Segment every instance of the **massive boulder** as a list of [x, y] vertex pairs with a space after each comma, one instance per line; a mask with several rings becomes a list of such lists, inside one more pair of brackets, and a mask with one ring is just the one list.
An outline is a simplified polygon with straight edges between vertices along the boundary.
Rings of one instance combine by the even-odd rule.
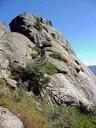
[[10, 71], [9, 68], [10, 62], [15, 62], [19, 63], [23, 65], [29, 61], [32, 60], [31, 53], [33, 47], [35, 47], [35, 45], [31, 43], [31, 41], [26, 37], [19, 33], [13, 32], [15, 33], [9, 32], [8, 32], [4, 29], [4, 25], [2, 24], [1, 23], [0, 32], [0, 76], [4, 77], [5, 78], [9, 76], [10, 75]]
[[[0, 38], [0, 45], [2, 46], [0, 54], [1, 54], [3, 59], [7, 61], [8, 60], [4, 59], [4, 55], [8, 55], [5, 57], [9, 57], [17, 61], [25, 62], [27, 60], [31, 60], [27, 58], [30, 54], [30, 47], [27, 46], [31, 46], [31, 49], [35, 49], [33, 48], [35, 47], [40, 50], [44, 49], [44, 54], [46, 54], [47, 59], [57, 66], [58, 71], [59, 72], [54, 75], [50, 76], [51, 80], [48, 87], [45, 89], [48, 89], [49, 95], [54, 103], [54, 101], [59, 104], [64, 103], [68, 104], [72, 104], [79, 103], [79, 101], [83, 102], [86, 105], [90, 105], [96, 101], [96, 78], [90, 70], [77, 58], [75, 53], [70, 44], [62, 34], [56, 29], [52, 26], [51, 22], [42, 18], [30, 15], [30, 14], [25, 13], [18, 16], [12, 20], [10, 24], [10, 28], [12, 32], [7, 33], [3, 38]], [[56, 57], [58, 54], [59, 52], [59, 57], [62, 56], [63, 60]], [[37, 24], [37, 19], [39, 20], [38, 22], [40, 29], [36, 26]], [[49, 55], [56, 54], [55, 57]], [[2, 64], [1, 61], [0, 64]], [[17, 34], [20, 33], [22, 34]]]
[[21, 119], [19, 119], [7, 109], [0, 106], [0, 128], [24, 128], [23, 125], [23, 123], [19, 120]]
[[[39, 17], [35, 17], [29, 14], [24, 13], [24, 14], [18, 16], [14, 19], [12, 21], [10, 24], [10, 28], [12, 32], [18, 32], [23, 34], [29, 38], [34, 44], [35, 42], [35, 45], [40, 46], [44, 45], [41, 43], [44, 43], [46, 45], [51, 46], [51, 43], [47, 41], [50, 37], [50, 35], [48, 34], [46, 26], [42, 28], [40, 25], [43, 24], [50, 26], [51, 26], [50, 23], [51, 22], [47, 20], [43, 20], [45, 19]], [[43, 29], [42, 34], [40, 30], [39, 32], [38, 29]]]

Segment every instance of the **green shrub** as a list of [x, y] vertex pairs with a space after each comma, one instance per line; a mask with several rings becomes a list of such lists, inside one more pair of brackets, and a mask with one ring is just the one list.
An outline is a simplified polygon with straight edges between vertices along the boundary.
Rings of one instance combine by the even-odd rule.
[[52, 40], [47, 36], [46, 35], [46, 40], [49, 42]]
[[32, 91], [35, 95], [41, 97], [41, 92], [43, 87], [44, 81], [46, 78], [44, 75], [45, 75], [45, 70], [40, 64], [36, 64], [28, 63], [26, 66], [19, 75], [24, 83], [24, 81], [28, 81], [28, 88], [27, 86], [28, 91]]
[[[9, 63], [9, 67], [10, 67], [11, 75], [14, 79], [18, 81], [20, 80], [25, 80], [26, 81], [27, 80], [27, 76], [26, 76], [27, 73], [26, 69], [18, 63], [13, 61], [13, 62], [11, 62]], [[26, 79], [26, 80], [25, 79]]]
[[6, 83], [4, 79], [0, 78], [0, 89], [4, 88], [6, 85]]
[[14, 61], [9, 61], [9, 66], [12, 73], [13, 70], [13, 72], [18, 70], [19, 66], [20, 66], [18, 62]]
[[43, 66], [42, 62], [41, 64], [36, 64], [28, 63], [25, 67], [17, 66], [12, 68], [11, 72], [15, 79], [17, 80], [21, 79], [21, 80], [23, 83], [23, 87], [25, 87], [24, 85], [24, 82], [28, 82], [27, 83], [26, 89], [27, 87], [28, 91], [33, 91], [34, 94], [41, 97], [41, 92], [43, 88], [43, 85], [48, 84], [49, 81], [47, 80], [49, 80], [46, 76], [45, 78], [45, 73], [47, 73], [47, 71], [44, 66], [45, 66], [45, 63]]
[[51, 33], [52, 36], [55, 40], [56, 36], [55, 33]]
[[43, 113], [47, 120], [49, 124], [50, 124], [54, 126], [54, 128], [95, 128], [95, 127], [94, 123], [91, 122], [95, 119], [90, 114], [85, 116], [86, 115], [84, 115], [80, 113], [79, 113], [78, 109], [75, 108], [77, 107], [67, 107], [63, 105], [58, 105], [60, 106], [53, 104], [53, 106], [46, 104], [43, 105], [42, 103], [43, 111]]
[[67, 63], [68, 61], [65, 57], [60, 54], [62, 53], [54, 52], [50, 54], [49, 55], [49, 56], [55, 59], [58, 59], [59, 60]]
[[[15, 67], [14, 63], [11, 63], [10, 68], [11, 68], [11, 72], [14, 77], [14, 79], [18, 80], [22, 79], [21, 80], [23, 83], [23, 88], [27, 88], [29, 90], [27, 91], [32, 91], [36, 96], [41, 97], [41, 93], [43, 88], [49, 83], [50, 79], [47, 77], [45, 77], [45, 73], [49, 75], [53, 75], [58, 72], [57, 67], [55, 65], [48, 61], [46, 61], [44, 62], [39, 64], [33, 63], [35, 64], [29, 63], [24, 67], [22, 67], [19, 65], [17, 63]], [[28, 86], [24, 86], [24, 82], [28, 82], [27, 83], [26, 85]]]
[[43, 66], [45, 69], [47, 74], [49, 75], [53, 75], [57, 73], [58, 71], [56, 65], [55, 65], [49, 61], [45, 61], [43, 64]]
[[[16, 94], [10, 93], [10, 95], [9, 97], [9, 93], [5, 93], [5, 95], [1, 98], [0, 96], [0, 106], [3, 106], [7, 108], [13, 113], [20, 118], [24, 125], [24, 127], [29, 128], [47, 128], [44, 126], [48, 126], [48, 124], [47, 124], [45, 119], [41, 112], [39, 112], [39, 110], [37, 108], [36, 104], [33, 105], [33, 103], [32, 105], [33, 101], [35, 102], [35, 100], [34, 101], [30, 96], [29, 98], [27, 94], [23, 89], [22, 91], [24, 91], [25, 92], [21, 92], [21, 91], [22, 90], [18, 90], [17, 92], [14, 93]], [[18, 103], [15, 99], [14, 101], [14, 96], [15, 98], [18, 94], [19, 98], [21, 98], [21, 101], [20, 99]]]
[[32, 64], [30, 63], [26, 65], [25, 69], [26, 69], [24, 74], [23, 72], [23, 77], [25, 73], [25, 77], [29, 79], [26, 79], [29, 81], [28, 85], [28, 89], [29, 91], [32, 90], [34, 94], [41, 97], [41, 92], [42, 90], [45, 86], [46, 85], [49, 83], [50, 79], [47, 77], [45, 77], [45, 73], [51, 75], [55, 74], [56, 72], [57, 74], [57, 67], [55, 65], [48, 61], [43, 62], [45, 63], [36, 64]]
[[41, 23], [39, 18], [38, 17], [36, 18], [35, 27], [36, 27], [38, 31], [42, 31], [43, 27]]
[[[37, 102], [39, 102], [39, 106], [37, 105], [36, 98], [35, 99], [29, 96], [28, 95], [26, 91], [22, 88], [17, 88], [19, 89], [15, 92], [7, 92], [3, 94], [6, 94], [1, 97], [0, 98], [0, 103], [1, 107], [2, 105], [6, 107], [12, 112], [20, 118], [24, 124], [25, 127], [28, 128], [34, 128], [32, 127], [39, 128], [37, 127], [44, 128], [96, 128], [95, 121], [96, 123], [96, 114], [94, 115], [90, 114], [86, 115], [80, 113], [76, 107], [69, 106], [71, 107], [67, 107], [64, 105], [59, 105], [59, 106], [55, 104], [51, 105], [49, 105], [44, 99], [41, 103], [41, 105], [40, 106], [40, 101]], [[39, 110], [37, 109], [38, 107], [39, 109]], [[38, 111], [41, 110], [43, 111]]]
[[[44, 66], [43, 68], [41, 64], [36, 64], [28, 63], [25, 68], [26, 68], [27, 72], [32, 75], [32, 77], [36, 77], [36, 79], [40, 79], [40, 78], [44, 77], [45, 71]], [[34, 75], [35, 76], [33, 76], [33, 75]]]
[[47, 119], [47, 120], [49, 123], [50, 124], [54, 126], [54, 128], [74, 128], [74, 124], [70, 113], [68, 109], [69, 108], [67, 108], [63, 105], [60, 106], [56, 105], [51, 106], [49, 105], [45, 105], [43, 111], [44, 115]]
[[30, 54], [32, 58], [33, 59], [37, 58], [38, 54], [37, 56], [37, 53], [32, 53]]
[[28, 97], [27, 90], [24, 89], [22, 85], [21, 87], [18, 88], [16, 92], [14, 92], [13, 97], [12, 96], [13, 101], [19, 103], [19, 102], [23, 104], [22, 105], [29, 107], [33, 106], [36, 107], [36, 104], [34, 100], [29, 96]]

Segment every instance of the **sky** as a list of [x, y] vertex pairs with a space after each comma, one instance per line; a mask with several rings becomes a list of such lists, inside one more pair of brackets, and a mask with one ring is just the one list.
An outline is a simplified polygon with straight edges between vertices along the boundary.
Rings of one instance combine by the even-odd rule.
[[76, 53], [77, 57], [87, 65], [96, 65], [96, 0], [0, 0], [0, 22], [4, 21], [7, 25], [7, 27], [11, 20], [19, 14], [26, 12], [30, 13], [34, 15], [41, 16], [52, 21], [54, 26], [60, 31], [61, 31], [71, 44]]

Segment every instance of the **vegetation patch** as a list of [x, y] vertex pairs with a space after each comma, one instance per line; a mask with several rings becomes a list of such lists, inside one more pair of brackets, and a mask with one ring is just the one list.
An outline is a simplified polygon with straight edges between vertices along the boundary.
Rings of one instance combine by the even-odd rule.
[[55, 33], [51, 33], [51, 34], [54, 39], [56, 39], [56, 34]]
[[68, 61], [65, 57], [60, 54], [62, 53], [57, 52], [53, 52], [49, 54], [49, 56], [55, 59], [57, 59], [64, 62], [68, 63]]
[[0, 78], [0, 89], [4, 88], [6, 85], [6, 83], [4, 79]]
[[[86, 115], [78, 111], [79, 110], [75, 107], [71, 107], [73, 106], [66, 107], [65, 105], [57, 105], [55, 104], [51, 105], [47, 102], [44, 100], [37, 102], [41, 105], [38, 106], [36, 103], [36, 99], [33, 98], [29, 96], [28, 95], [26, 90], [23, 89], [25, 88], [18, 88], [18, 90], [13, 92], [7, 92], [2, 94], [2, 97], [0, 97], [0, 106], [2, 106], [6, 107], [13, 113], [21, 119], [25, 127], [26, 128], [39, 128], [37, 127], [44, 128], [95, 128], [96, 126], [95, 122], [96, 116], [96, 114], [89, 113], [87, 114]], [[38, 108], [39, 106], [39, 110]], [[41, 110], [43, 111], [40, 111]]]
[[[6, 107], [13, 113], [19, 117], [22, 121], [25, 127], [26, 128], [95, 128], [96, 126], [96, 122], [95, 124], [96, 118], [96, 110], [94, 105], [94, 112], [88, 112], [86, 106], [85, 106], [81, 103], [79, 103], [79, 108], [74, 106], [75, 107], [71, 106], [66, 107], [65, 105], [59, 105], [55, 104], [51, 105], [46, 102], [44, 98], [44, 100], [40, 100], [39, 98], [38, 104], [40, 105], [37, 105], [36, 98], [35, 99], [29, 96], [27, 90], [26, 90], [27, 85], [29, 86], [34, 93], [35, 94], [41, 94], [40, 93], [42, 88], [44, 84], [46, 84], [49, 82], [47, 77], [45, 77], [45, 73], [52, 75], [55, 73], [57, 73], [57, 67], [49, 61], [45, 61], [44, 63], [38, 64], [34, 64], [30, 63], [25, 66], [27, 67], [22, 67], [16, 63], [16, 66], [15, 66], [11, 63], [10, 67], [11, 66], [13, 73], [14, 71], [14, 76], [22, 80], [22, 82], [20, 86], [19, 84], [17, 91], [13, 91], [7, 90], [6, 92], [0, 90], [0, 106], [2, 106]], [[1, 77], [0, 82], [0, 86], [4, 86], [6, 85], [4, 80]], [[39, 93], [38, 93], [38, 89], [39, 89]]]
[[54, 75], [54, 74], [58, 73], [57, 66], [50, 62], [51, 61], [47, 61], [43, 63], [43, 67], [45, 68], [46, 74], [50, 75]]
[[[21, 119], [23, 123], [25, 128], [39, 128], [37, 127], [44, 128], [49, 128], [49, 125], [47, 124], [43, 115], [37, 108], [36, 104], [34, 102], [36, 101], [34, 100], [30, 97], [27, 95], [26, 91], [23, 90], [22, 91], [20, 90], [16, 91], [18, 92], [7, 92], [2, 95], [2, 97], [0, 97], [0, 106], [2, 106], [7, 107], [10, 111], [16, 115]], [[15, 99], [19, 99], [18, 98], [22, 100], [17, 100]], [[23, 91], [23, 93], [21, 92]]]
[[32, 53], [30, 54], [32, 58], [32, 59], [36, 59], [38, 55], [37, 53]]
[[51, 41], [50, 37], [46, 36], [46, 41], [50, 42]]
[[43, 92], [43, 90], [48, 83], [50, 82], [50, 78], [44, 74], [52, 75], [56, 74], [58, 71], [57, 67], [55, 66], [57, 65], [55, 65], [49, 61], [45, 61], [45, 62], [37, 64], [36, 63], [32, 64], [34, 63], [29, 63], [24, 67], [21, 66], [16, 63], [13, 62], [13, 64], [11, 61], [10, 66], [10, 67], [12, 75], [13, 78], [18, 81], [20, 81], [23, 83], [20, 86], [28, 90], [28, 91], [32, 91], [34, 94], [36, 96], [40, 98], [42, 98], [41, 92]]
[[35, 27], [36, 27], [38, 31], [42, 31], [43, 27], [41, 23], [39, 18], [38, 17], [36, 18]]
[[44, 107], [43, 110], [44, 110], [43, 113], [47, 120], [49, 124], [50, 124], [55, 128], [95, 128], [96, 126], [93, 122], [94, 122], [96, 118], [91, 115], [92, 114], [85, 115], [80, 113], [76, 107], [67, 107], [63, 105], [58, 105], [60, 106], [53, 104], [53, 106], [51, 106], [47, 104], [44, 104], [46, 105], [42, 107]]

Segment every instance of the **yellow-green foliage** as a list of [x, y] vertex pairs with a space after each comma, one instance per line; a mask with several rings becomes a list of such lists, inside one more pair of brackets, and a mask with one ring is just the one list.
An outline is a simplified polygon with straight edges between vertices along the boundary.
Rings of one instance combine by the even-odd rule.
[[56, 74], [58, 71], [56, 65], [55, 65], [49, 61], [45, 61], [42, 66], [44, 67], [47, 74], [52, 75]]
[[43, 27], [41, 23], [39, 18], [37, 16], [36, 20], [35, 25], [38, 31], [42, 31]]
[[29, 128], [30, 128], [37, 125], [37, 126], [41, 125], [39, 124], [44, 121], [44, 119], [42, 115], [36, 110], [34, 109], [36, 108], [32, 107], [24, 106], [23, 104], [19, 103], [17, 103], [6, 97], [7, 98], [1, 98], [0, 101], [0, 105], [3, 105], [7, 107], [10, 111], [14, 113], [18, 116], [19, 116], [19, 118], [23, 121], [24, 125], [28, 127]]
[[2, 89], [5, 85], [6, 87], [6, 83], [4, 79], [0, 78], [0, 89]]
[[[43, 101], [42, 100], [40, 104], [40, 98], [37, 105], [36, 98], [33, 97], [33, 98], [29, 96], [27, 91], [24, 88], [20, 87], [15, 91], [11, 91], [7, 89], [5, 92], [6, 85], [5, 81], [1, 78], [0, 79], [0, 106], [4, 106], [7, 107], [7, 108], [21, 119], [25, 127], [26, 128], [96, 128], [96, 122], [95, 124], [96, 116], [96, 110], [94, 115], [91, 111], [91, 113], [80, 113], [80, 110], [85, 109], [86, 109], [85, 106], [84, 107], [81, 103], [80, 109], [78, 112], [78, 107], [67, 107], [63, 105], [57, 105], [53, 104], [53, 106], [48, 104], [47, 93]], [[26, 66], [27, 74], [29, 71], [29, 75], [31, 71], [33, 73], [37, 76], [38, 80], [42, 78], [44, 76], [44, 72], [45, 73], [52, 75], [53, 73], [57, 73], [57, 68], [55, 65], [48, 61], [45, 61], [45, 62], [39, 65], [34, 65], [30, 64]], [[40, 111], [41, 110], [43, 111]]]
[[[41, 75], [41, 78], [44, 74], [45, 73], [51, 75], [53, 75], [58, 72], [56, 65], [49, 61], [45, 61], [44, 63], [38, 64], [30, 64], [32, 63], [27, 64], [26, 69], [27, 67], [28, 71], [32, 71], [36, 73]], [[42, 74], [43, 74], [43, 75], [42, 76]]]
[[90, 114], [85, 115], [80, 113], [79, 112], [76, 107], [67, 107], [63, 105], [57, 106], [59, 105], [52, 105], [54, 106], [46, 105], [44, 106], [46, 107], [42, 106], [44, 107], [43, 110], [44, 110], [43, 113], [47, 120], [49, 124], [53, 125], [54, 128], [94, 128], [96, 127], [93, 122], [94, 120], [93, 116]]
[[33, 59], [37, 58], [38, 54], [37, 56], [37, 53], [32, 53], [30, 54], [32, 58]]
[[[37, 108], [36, 99], [33, 98], [28, 96], [27, 91], [22, 88], [20, 88], [16, 91], [12, 92], [8, 91], [5, 93], [0, 91], [0, 105], [2, 105], [6, 107], [12, 112], [20, 118], [24, 124], [25, 128], [94, 128], [96, 127], [94, 123], [92, 122], [95, 122], [96, 116], [91, 113], [89, 114], [81, 114], [76, 107], [67, 107], [63, 105], [54, 105], [52, 106], [48, 104], [44, 101], [41, 102], [41, 106], [39, 105]], [[37, 109], [39, 106], [42, 111], [40, 111]], [[38, 102], [40, 104], [40, 98]]]
[[49, 56], [55, 59], [58, 59], [59, 60], [67, 63], [69, 61], [62, 55], [60, 54], [62, 53], [56, 52], [52, 52], [54, 53], [50, 53]]
[[44, 117], [40, 111], [36, 108], [35, 99], [33, 102], [32, 100], [26, 93], [26, 91], [25, 91], [21, 89], [21, 90], [16, 91], [18, 92], [12, 92], [2, 93], [2, 97], [0, 97], [0, 105], [2, 105], [6, 107], [12, 112], [20, 118], [23, 122], [25, 127], [28, 128], [49, 128], [49, 126], [46, 122]]

